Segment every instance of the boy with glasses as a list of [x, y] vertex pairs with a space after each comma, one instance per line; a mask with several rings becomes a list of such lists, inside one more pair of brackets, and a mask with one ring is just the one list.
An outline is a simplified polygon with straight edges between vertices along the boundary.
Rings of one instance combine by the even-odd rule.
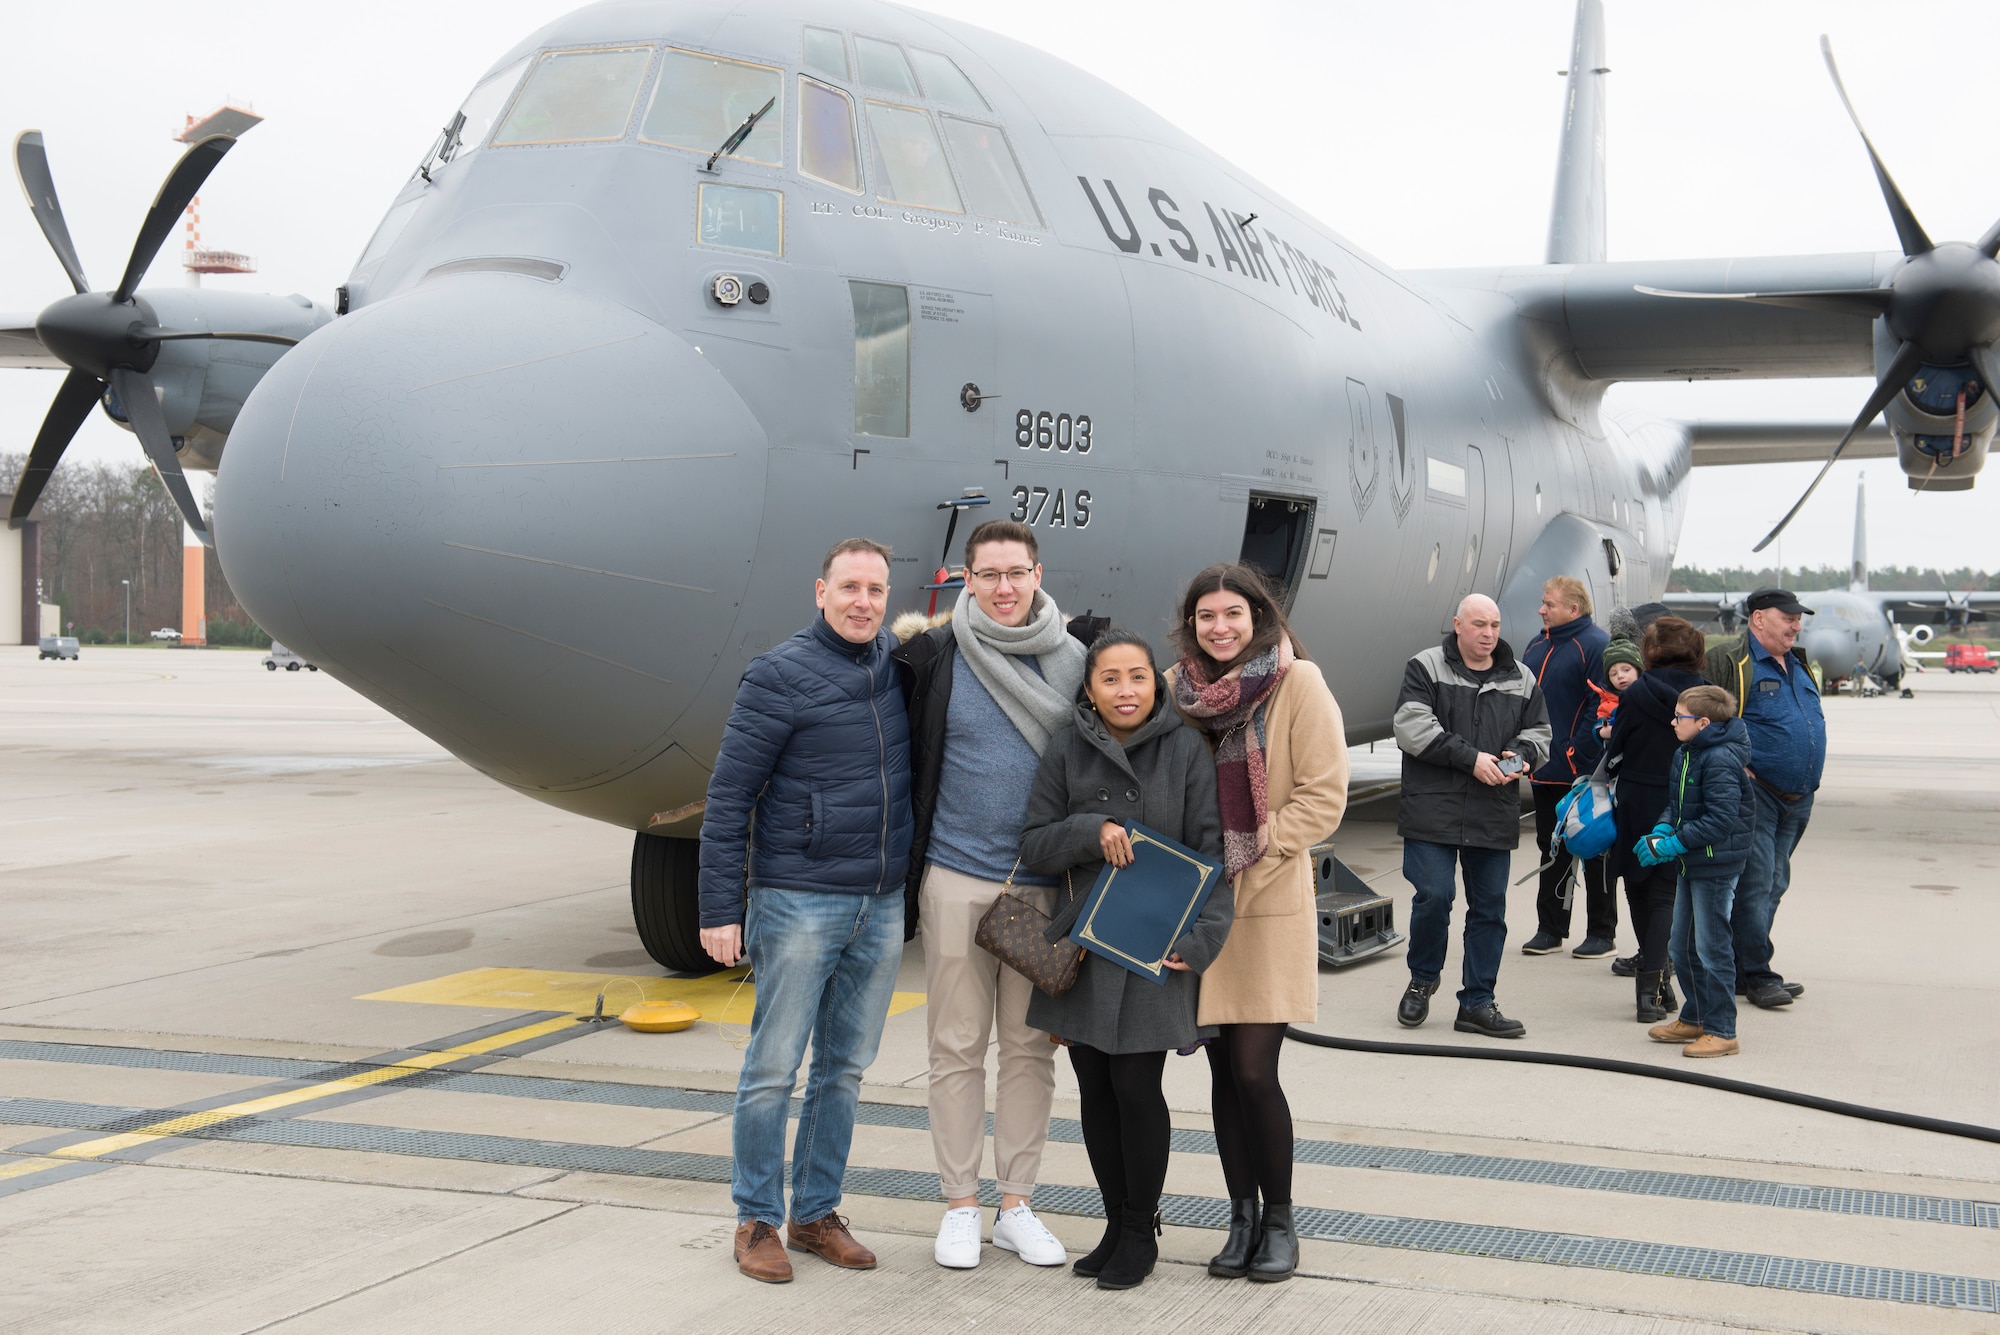
[[913, 613], [896, 622], [912, 735], [912, 808], [915, 827], [908, 890], [920, 921], [926, 963], [930, 1121], [942, 1192], [948, 1203], [933, 1252], [939, 1265], [971, 1269], [980, 1261], [982, 1220], [977, 1198], [985, 1138], [987, 1049], [997, 1026], [999, 1054], [993, 1117], [995, 1174], [1003, 1200], [992, 1241], [1035, 1265], [1060, 1265], [1067, 1253], [1029, 1208], [1047, 1134], [1054, 1085], [1053, 1048], [1046, 1034], [1026, 1024], [1032, 984], [974, 943], [976, 926], [1010, 879], [1016, 893], [1047, 910], [1054, 908], [1055, 880], [1016, 869], [1030, 791], [1050, 736], [1068, 720], [1084, 673], [1085, 652], [1052, 600], [1042, 590], [1036, 538], [1027, 525], [999, 519], [975, 527], [965, 545], [966, 585], [952, 613], [935, 623]]
[[1751, 762], [1750, 738], [1730, 693], [1714, 685], [1699, 685], [1680, 694], [1672, 722], [1680, 746], [1669, 761], [1668, 803], [1661, 822], [1632, 849], [1642, 866], [1676, 864], [1679, 871], [1670, 950], [1686, 998], [1679, 1017], [1648, 1030], [1652, 1040], [1682, 1044], [1686, 1058], [1736, 1055], [1735, 950], [1730, 921], [1735, 886], [1749, 855], [1755, 814], [1747, 770]]

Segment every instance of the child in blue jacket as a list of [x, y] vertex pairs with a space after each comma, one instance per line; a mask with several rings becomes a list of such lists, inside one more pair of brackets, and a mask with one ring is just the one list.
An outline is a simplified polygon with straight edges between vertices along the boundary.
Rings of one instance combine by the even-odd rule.
[[1735, 885], [1748, 859], [1755, 805], [1746, 771], [1752, 760], [1748, 730], [1736, 714], [1736, 700], [1726, 689], [1704, 684], [1681, 693], [1672, 724], [1680, 744], [1668, 764], [1668, 804], [1660, 823], [1632, 850], [1644, 866], [1678, 863], [1679, 874], [1669, 951], [1686, 999], [1678, 1018], [1648, 1030], [1652, 1040], [1682, 1044], [1684, 1057], [1699, 1058], [1733, 1055], [1740, 1051], [1736, 1030], [1734, 945], [1730, 922]]

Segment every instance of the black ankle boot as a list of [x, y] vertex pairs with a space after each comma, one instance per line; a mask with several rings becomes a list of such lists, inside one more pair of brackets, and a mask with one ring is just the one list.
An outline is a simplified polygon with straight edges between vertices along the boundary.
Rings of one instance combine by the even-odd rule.
[[1072, 1268], [1075, 1274], [1088, 1278], [1098, 1277], [1113, 1254], [1122, 1234], [1122, 1203], [1106, 1200], [1105, 1205], [1106, 1226], [1104, 1234], [1098, 1245], [1089, 1253], [1074, 1262]]
[[1153, 1272], [1158, 1256], [1158, 1237], [1161, 1231], [1161, 1217], [1156, 1209], [1127, 1207], [1122, 1212], [1122, 1225], [1119, 1237], [1112, 1254], [1097, 1277], [1097, 1288], [1111, 1290], [1134, 1288]]
[[1659, 1005], [1668, 1017], [1676, 1015], [1681, 1007], [1681, 1002], [1673, 988], [1672, 973], [1669, 969], [1661, 972], [1659, 990]]
[[1299, 1256], [1299, 1243], [1293, 1220], [1293, 1208], [1290, 1202], [1280, 1204], [1267, 1202], [1263, 1210], [1259, 1242], [1249, 1268], [1248, 1277], [1255, 1282], [1275, 1282], [1288, 1279], [1296, 1272]]
[[1239, 1278], [1246, 1275], [1257, 1243], [1260, 1214], [1258, 1199], [1253, 1197], [1246, 1199], [1232, 1199], [1230, 1222], [1224, 1246], [1209, 1263], [1208, 1272], [1212, 1277]]
[[1659, 972], [1642, 972], [1635, 975], [1636, 1019], [1638, 1023], [1653, 1024], [1665, 1020], [1668, 1013], [1659, 998], [1663, 982], [1663, 974]]

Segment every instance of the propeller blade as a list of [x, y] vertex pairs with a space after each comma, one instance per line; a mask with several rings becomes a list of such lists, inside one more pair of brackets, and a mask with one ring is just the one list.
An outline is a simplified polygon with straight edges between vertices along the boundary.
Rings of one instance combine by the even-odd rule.
[[227, 135], [215, 135], [201, 140], [190, 147], [165, 179], [137, 237], [129, 261], [112, 299], [121, 304], [128, 301], [163, 244], [181, 220], [181, 216], [208, 176], [237, 140]]
[[1987, 258], [1991, 259], [2000, 256], [2000, 220], [1995, 221], [1976, 244], [1976, 248]]
[[1703, 300], [1729, 300], [1873, 318], [1887, 314], [1893, 302], [1894, 295], [1888, 288], [1788, 291], [1757, 293], [1714, 293], [1667, 290], [1634, 284], [1634, 290], [1643, 294], [1662, 297]]
[[104, 383], [88, 373], [72, 369], [65, 378], [48, 410], [17, 483], [8, 518], [9, 526], [17, 529], [32, 510], [68, 445], [100, 397]]
[[1753, 548], [1753, 552], [1760, 552], [1778, 537], [1800, 511], [1854, 437], [1862, 431], [1904, 387], [1922, 363], [1922, 350], [1913, 342], [1905, 341], [1900, 347], [1847, 432], [1836, 445], [1820, 471], [1799, 499], [1774, 528]]
[[67, 227], [49, 166], [42, 134], [39, 130], [27, 130], [18, 136], [15, 143], [15, 162], [18, 178], [32, 213], [70, 280], [76, 293], [84, 293], [90, 290]]
[[1823, 57], [1844, 107], [1867, 150], [1894, 224], [1905, 256], [1910, 257], [1932, 251], [1933, 245], [1893, 180], [1863, 126], [1844, 87], [1827, 36], [1822, 34], [1820, 41]]
[[112, 368], [111, 381], [129, 422], [183, 516], [205, 546], [213, 546], [206, 521], [197, 504], [178, 460], [154, 387], [144, 374], [127, 368]]
[[149, 326], [137, 326], [132, 331], [133, 337], [146, 340], [167, 341], [202, 339], [220, 339], [259, 342], [293, 347], [300, 341], [296, 338], [272, 333], [245, 331], [188, 331]]

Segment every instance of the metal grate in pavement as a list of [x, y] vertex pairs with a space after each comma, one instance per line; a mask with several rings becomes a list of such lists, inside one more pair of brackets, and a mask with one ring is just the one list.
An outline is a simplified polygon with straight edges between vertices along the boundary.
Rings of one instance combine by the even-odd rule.
[[[1318, 1165], [1463, 1178], [1984, 1228], [2000, 1228], [2000, 1202], [1869, 1189], [1823, 1186], [1654, 1170], [1627, 1170], [1593, 1165], [1331, 1141], [1295, 1141], [1295, 1160]], [[673, 1087], [460, 1071], [428, 1071], [395, 1080], [393, 1089], [448, 1089], [455, 1092], [686, 1111], [725, 1115], [734, 1109], [731, 1093]], [[327, 1080], [375, 1068], [379, 1065], [79, 1044], [0, 1040], [0, 1058], [229, 1074], [278, 1079]], [[862, 1102], [857, 1110], [857, 1123], [901, 1129], [928, 1130], [928, 1111], [920, 1106]], [[1214, 1155], [1216, 1142], [1209, 1132], [1175, 1128], [1170, 1147], [1180, 1153]], [[1073, 1118], [1051, 1119], [1051, 1140], [1082, 1144], [1081, 1127]]]
[[[2000, 1295], [1991, 1279], [1631, 1240], [1304, 1207], [1295, 1216], [1303, 1237], [1449, 1255], [1464, 1255], [1743, 1285], [1796, 1292], [2000, 1314]], [[321, 1121], [245, 1118], [188, 1133], [190, 1138], [359, 1151], [639, 1177], [720, 1183], [729, 1181], [730, 1161], [726, 1156]], [[45, 1125], [97, 1130], [137, 1115], [132, 1109], [34, 1099], [11, 1099], [0, 1104], [0, 1114]], [[848, 1170], [843, 1187], [853, 1194], [930, 1201], [938, 1199], [935, 1174], [902, 1169], [857, 1168]], [[1229, 1203], [1221, 1199], [1175, 1195], [1162, 1200], [1163, 1217], [1176, 1225], [1216, 1229], [1226, 1226]], [[1044, 1183], [1035, 1190], [1034, 1205], [1053, 1212], [1102, 1217], [1096, 1190]], [[981, 1199], [998, 1204], [997, 1186], [983, 1180]]]

